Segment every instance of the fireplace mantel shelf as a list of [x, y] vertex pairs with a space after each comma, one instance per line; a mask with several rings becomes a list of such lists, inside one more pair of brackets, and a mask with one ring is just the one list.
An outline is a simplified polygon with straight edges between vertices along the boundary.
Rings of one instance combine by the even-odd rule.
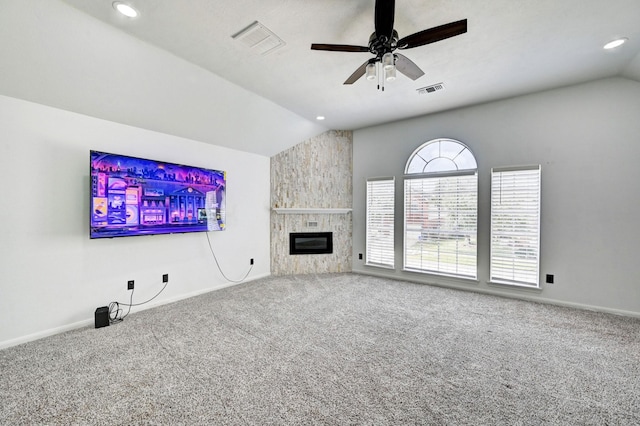
[[272, 210], [278, 214], [345, 214], [350, 212], [353, 210], [350, 208], [272, 208]]

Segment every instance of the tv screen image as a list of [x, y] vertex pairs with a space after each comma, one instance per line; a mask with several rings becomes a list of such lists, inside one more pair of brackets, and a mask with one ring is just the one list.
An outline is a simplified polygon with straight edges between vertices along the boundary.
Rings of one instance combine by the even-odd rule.
[[90, 238], [108, 238], [128, 236], [225, 230], [225, 201], [226, 173], [222, 171], [102, 152], [91, 150], [90, 155], [91, 185], [90, 218]]

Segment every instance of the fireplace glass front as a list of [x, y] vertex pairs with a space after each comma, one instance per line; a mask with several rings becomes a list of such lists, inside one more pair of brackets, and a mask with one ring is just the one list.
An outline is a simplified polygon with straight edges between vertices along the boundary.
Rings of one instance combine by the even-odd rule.
[[308, 233], [290, 233], [290, 255], [313, 254], [328, 254], [333, 253], [333, 249], [332, 232], [315, 232], [311, 233], [307, 232]]

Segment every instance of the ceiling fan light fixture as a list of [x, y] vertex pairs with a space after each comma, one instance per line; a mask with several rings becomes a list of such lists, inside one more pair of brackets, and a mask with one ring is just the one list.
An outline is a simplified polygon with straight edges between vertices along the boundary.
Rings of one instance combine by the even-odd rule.
[[385, 69], [385, 77], [386, 81], [394, 81], [396, 78], [396, 67], [394, 66], [389, 69]]
[[391, 70], [389, 69], [395, 68], [394, 60], [394, 56], [392, 53], [388, 52], [389, 53], [385, 53], [382, 57], [382, 63], [385, 70], [386, 71]]
[[376, 63], [374, 63], [370, 62], [366, 67], [366, 79], [371, 81], [376, 79]]
[[134, 18], [138, 17], [139, 14], [137, 10], [131, 6], [125, 3], [118, 1], [114, 1], [113, 4], [114, 9], [118, 11], [121, 14], [125, 16], [130, 18]]
[[629, 40], [625, 37], [614, 40], [612, 41], [611, 41], [604, 45], [603, 49], [608, 50], [613, 49], [620, 46]]

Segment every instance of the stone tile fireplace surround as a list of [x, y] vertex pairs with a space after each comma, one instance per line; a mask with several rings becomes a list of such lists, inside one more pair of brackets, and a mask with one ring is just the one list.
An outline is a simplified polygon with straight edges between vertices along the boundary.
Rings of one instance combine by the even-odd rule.
[[[337, 272], [351, 272], [352, 256], [352, 131], [328, 131], [271, 157], [271, 274], [276, 275]], [[302, 233], [333, 232], [333, 254], [289, 255], [289, 233]]]

